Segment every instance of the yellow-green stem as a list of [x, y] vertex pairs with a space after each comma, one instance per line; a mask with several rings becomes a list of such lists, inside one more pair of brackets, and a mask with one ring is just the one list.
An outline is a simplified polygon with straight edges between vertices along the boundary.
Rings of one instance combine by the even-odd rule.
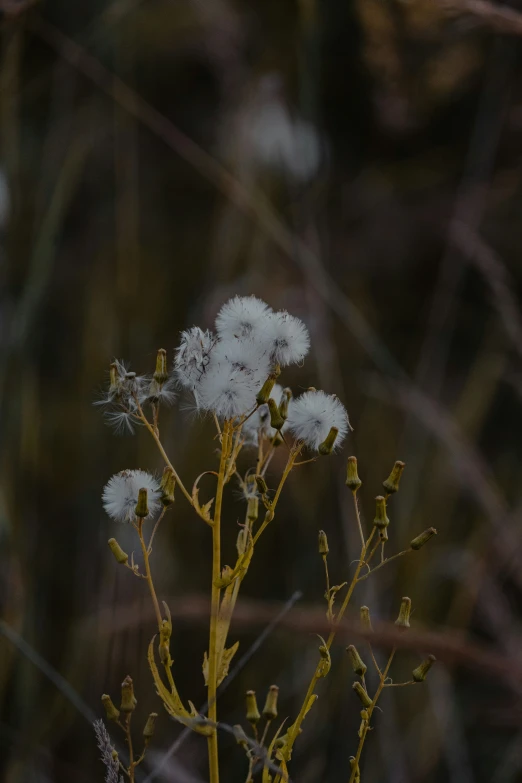
[[137, 528], [143, 555], [146, 577], [154, 607], [159, 631], [161, 631], [162, 622], [162, 618], [160, 609], [152, 578], [148, 549], [143, 536], [143, 519], [139, 517]]
[[[230, 422], [225, 420], [222, 433], [221, 453], [216, 494], [215, 507], [212, 529], [213, 542], [211, 604], [210, 632], [209, 639], [208, 692], [208, 718], [213, 724], [217, 724], [217, 705], [216, 701], [217, 683], [217, 622], [219, 610], [221, 592], [218, 584], [221, 574], [221, 537], [220, 532], [222, 501], [230, 439]], [[218, 747], [217, 736], [217, 729], [214, 729], [208, 738], [208, 744], [210, 783], [219, 783]]]
[[[357, 567], [343, 602], [336, 617], [334, 625], [329, 635], [326, 645], [329, 651], [335, 638], [337, 629], [343, 617], [352, 595], [359, 578], [359, 575], [365, 561], [365, 557], [376, 530], [374, 526], [368, 539], [363, 545]], [[292, 748], [304, 718], [309, 701], [314, 692], [318, 680], [321, 679], [322, 667], [322, 661], [320, 661], [311, 680], [304, 700], [297, 718], [289, 732], [287, 747], [290, 752]], [[360, 516], [356, 496], [353, 494], [356, 517], [360, 526]], [[277, 777], [275, 783], [281, 779]]]
[[367, 709], [368, 717], [366, 725], [362, 733], [350, 776], [349, 783], [354, 783], [357, 773], [362, 752], [367, 734], [370, 728], [370, 723], [373, 712], [382, 691], [385, 686], [385, 681], [392, 663], [395, 652], [394, 648], [391, 653], [385, 668], [381, 674], [379, 684], [371, 704]]

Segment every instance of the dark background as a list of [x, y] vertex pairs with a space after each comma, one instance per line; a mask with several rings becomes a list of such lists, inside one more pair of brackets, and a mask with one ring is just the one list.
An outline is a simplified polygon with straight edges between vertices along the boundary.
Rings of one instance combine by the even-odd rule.
[[[93, 405], [114, 355], [129, 360], [136, 371], [151, 372], [158, 347], [173, 351], [181, 328], [211, 325], [219, 307], [230, 295], [253, 293], [305, 320], [313, 348], [304, 366], [284, 375], [295, 391], [312, 384], [341, 396], [355, 428], [340, 456], [299, 468], [287, 487], [275, 521], [258, 546], [241, 594], [250, 601], [284, 602], [300, 589], [299, 617], [322, 616], [323, 573], [315, 542], [320, 527], [329, 533], [331, 579], [343, 582], [358, 551], [353, 507], [343, 481], [347, 455], [359, 457], [364, 515], [371, 520], [374, 498], [397, 457], [407, 462], [401, 492], [391, 503], [390, 551], [401, 549], [413, 535], [434, 524], [439, 537], [415, 556], [392, 564], [358, 589], [354, 607], [368, 602], [375, 617], [395, 619], [401, 595], [412, 596], [416, 628], [437, 629], [465, 644], [484, 645], [505, 658], [509, 681], [483, 666], [480, 671], [442, 655], [426, 686], [386, 692], [366, 749], [362, 781], [480, 783], [522, 781], [520, 667], [522, 331], [518, 305], [521, 281], [522, 111], [520, 22], [484, 13], [484, 6], [452, 11], [435, 0], [323, 0], [245, 2], [222, 0], [122, 0], [79, 4], [53, 0], [26, 11], [10, 2], [1, 24], [0, 95], [0, 593], [3, 622], [0, 643], [0, 778], [9, 783], [88, 782], [105, 779], [89, 720], [101, 714], [100, 693], [117, 694], [124, 675], [134, 676], [139, 704], [137, 728], [152, 708], [161, 713], [148, 771], [179, 734], [154, 695], [144, 653], [155, 626], [144, 584], [114, 563], [105, 541], [114, 535], [131, 551], [133, 531], [110, 522], [101, 509], [101, 489], [111, 474], [127, 467], [161, 469], [160, 458], [145, 433], [115, 438]], [[173, 610], [175, 671], [182, 695], [200, 705], [205, 698], [200, 662], [207, 643], [211, 533], [178, 496], [173, 516], [160, 530], [153, 557], [158, 590]], [[335, 645], [333, 669], [295, 747], [291, 775], [300, 783], [347, 781], [360, 717], [341, 640]], [[243, 692], [255, 687], [261, 700], [272, 681], [281, 687], [281, 716], [296, 715], [315, 665], [318, 641], [313, 633], [286, 630], [284, 618], [220, 700], [220, 715], [229, 725], [243, 720]], [[186, 482], [215, 464], [211, 426], [177, 407], [162, 418], [168, 451]], [[206, 780], [206, 742], [193, 735], [155, 779], [188, 783]], [[222, 780], [244, 781], [247, 764], [231, 737], [222, 736]], [[254, 609], [230, 631], [244, 653], [264, 629]], [[240, 506], [230, 490], [225, 509], [225, 562], [232, 562]], [[400, 653], [393, 674], [401, 680], [428, 650]], [[273, 462], [272, 482], [281, 468], [280, 456]]]

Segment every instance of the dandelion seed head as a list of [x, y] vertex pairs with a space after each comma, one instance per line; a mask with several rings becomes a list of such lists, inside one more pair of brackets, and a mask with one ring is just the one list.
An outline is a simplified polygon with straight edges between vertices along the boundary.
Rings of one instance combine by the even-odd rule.
[[210, 355], [217, 338], [208, 330], [204, 331], [196, 326], [182, 332], [180, 343], [175, 353], [174, 368], [175, 376], [180, 386], [193, 390], [202, 377], [210, 360]]
[[138, 500], [139, 489], [143, 488], [147, 489], [148, 499], [149, 517], [154, 517], [160, 508], [161, 489], [159, 483], [155, 477], [144, 470], [125, 470], [112, 476], [104, 488], [102, 495], [103, 506], [108, 515], [116, 521], [125, 522], [136, 522], [135, 508]]
[[263, 326], [263, 341], [273, 362], [284, 366], [302, 361], [308, 352], [310, 345], [310, 340], [307, 328], [301, 320], [284, 311], [272, 313]]
[[289, 429], [298, 440], [304, 442], [307, 447], [316, 450], [326, 438], [332, 427], [337, 427], [338, 433], [335, 443], [336, 448], [340, 446], [349, 429], [348, 415], [345, 408], [335, 395], [329, 395], [322, 391], [308, 391], [290, 402], [287, 423]]
[[212, 364], [226, 366], [233, 373], [243, 373], [253, 380], [259, 389], [269, 375], [270, 369], [269, 357], [264, 347], [253, 340], [247, 339], [219, 340], [216, 344], [212, 354]]
[[246, 338], [255, 339], [266, 324], [268, 317], [272, 311], [266, 303], [254, 296], [241, 297], [235, 296], [223, 305], [216, 319], [216, 329], [221, 339]]
[[248, 413], [255, 405], [255, 397], [257, 390], [257, 385], [255, 379], [243, 372], [231, 370], [227, 364], [211, 363], [197, 387], [196, 391], [198, 404], [204, 409], [214, 412], [219, 418], [230, 419]]

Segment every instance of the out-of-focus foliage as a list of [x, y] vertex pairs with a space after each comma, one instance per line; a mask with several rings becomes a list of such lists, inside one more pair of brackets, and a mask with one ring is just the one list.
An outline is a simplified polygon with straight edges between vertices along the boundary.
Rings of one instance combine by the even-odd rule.
[[[522, 339], [519, 316], [522, 105], [519, 38], [487, 27], [478, 16], [450, 12], [434, 0], [339, 0], [249, 3], [239, 0], [125, 0], [80, 4], [50, 0], [19, 15], [17, 3], [8, 3], [0, 31], [0, 398], [0, 568], [2, 619], [60, 674], [86, 707], [83, 715], [6, 635], [0, 638], [1, 778], [9, 783], [103, 780], [89, 713], [101, 714], [100, 696], [131, 673], [145, 713], [158, 709], [144, 655], [155, 623], [141, 583], [115, 566], [105, 541], [115, 534], [126, 551], [133, 548], [131, 531], [107, 520], [99, 496], [108, 476], [124, 468], [160, 469], [159, 457], [143, 434], [115, 439], [92, 405], [112, 357], [126, 357], [140, 371], [152, 370], [157, 347], [174, 348], [179, 330], [196, 323], [210, 325], [221, 302], [235, 293], [252, 293], [303, 318], [311, 331], [313, 354], [290, 378], [295, 389], [313, 384], [339, 394], [355, 428], [342, 454], [296, 472], [281, 502], [278, 523], [267, 533], [242, 590], [248, 599], [283, 602], [299, 588], [302, 611], [322, 600], [325, 582], [316, 544], [318, 528], [328, 532], [332, 580], [343, 582], [357, 553], [358, 534], [344, 483], [345, 458], [357, 454], [366, 517], [396, 457], [407, 463], [388, 534], [397, 547], [431, 525], [440, 535], [413, 558], [389, 567], [361, 586], [356, 602], [370, 604], [375, 617], [395, 617], [402, 594], [413, 598], [412, 623], [452, 628], [464, 640], [480, 640], [511, 659], [520, 658], [521, 445]], [[363, 770], [365, 781], [511, 782], [521, 776], [519, 692], [482, 672], [440, 663], [421, 688], [386, 692]], [[205, 698], [200, 664], [206, 645], [203, 622], [189, 612], [188, 598], [209, 594], [209, 532], [180, 500], [154, 551], [157, 585], [174, 614], [173, 656], [190, 692]], [[359, 719], [349, 668], [337, 645], [332, 672], [294, 750], [293, 769], [299, 783], [347, 780]], [[232, 725], [243, 719], [243, 691], [280, 685], [280, 715], [295, 715], [315, 664], [317, 638], [285, 631], [284, 621], [223, 695], [219, 713]], [[189, 478], [212, 466], [207, 424], [176, 410], [168, 420], [166, 445]], [[206, 756], [198, 738], [190, 738], [173, 758], [162, 780], [206, 780]], [[244, 780], [244, 760], [231, 737], [222, 754], [224, 781]], [[160, 713], [154, 744], [158, 760], [181, 729]], [[262, 630], [255, 617], [237, 628], [241, 654]], [[227, 498], [224, 548], [233, 551], [238, 513]], [[404, 656], [406, 674], [430, 650]], [[234, 177], [234, 184], [213, 168], [216, 160]]]

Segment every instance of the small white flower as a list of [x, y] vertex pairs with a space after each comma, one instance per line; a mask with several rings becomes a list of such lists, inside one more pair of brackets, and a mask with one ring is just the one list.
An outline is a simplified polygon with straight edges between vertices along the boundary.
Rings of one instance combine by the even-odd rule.
[[227, 364], [220, 364], [212, 362], [198, 384], [196, 392], [196, 398], [199, 405], [203, 408], [213, 412], [220, 418], [231, 419], [249, 412], [257, 404], [255, 399], [258, 386], [255, 380], [246, 373], [231, 370]]
[[287, 423], [290, 430], [299, 441], [303, 441], [307, 447], [317, 450], [326, 438], [333, 426], [339, 430], [335, 443], [335, 447], [340, 446], [349, 429], [348, 415], [345, 408], [335, 395], [329, 395], [322, 391], [308, 391], [290, 403]]
[[161, 491], [159, 482], [149, 473], [139, 470], [125, 470], [112, 476], [104, 488], [102, 496], [104, 509], [110, 517], [117, 521], [126, 522], [136, 522], [135, 508], [138, 500], [139, 489], [145, 488], [148, 492], [148, 499], [149, 517], [153, 517], [160, 508]]
[[[278, 432], [270, 426], [270, 412], [267, 404], [263, 404], [245, 421], [242, 430], [247, 445], [257, 446], [260, 438], [272, 439]], [[283, 394], [283, 387], [276, 383], [270, 395], [279, 407]], [[283, 432], [287, 427], [287, 421], [282, 428]]]
[[226, 366], [233, 372], [246, 373], [260, 388], [268, 377], [270, 370], [269, 358], [262, 346], [250, 339], [233, 339], [231, 340], [221, 340], [217, 342], [212, 354], [212, 363]]
[[271, 310], [267, 304], [254, 296], [243, 297], [235, 296], [223, 305], [216, 319], [216, 329], [222, 339], [243, 338], [250, 338], [255, 339], [266, 324]]
[[264, 326], [263, 340], [271, 357], [272, 361], [284, 366], [302, 361], [308, 352], [310, 344], [308, 331], [302, 321], [285, 311], [281, 311], [276, 313], [272, 313]]
[[175, 354], [174, 367], [175, 375], [180, 385], [193, 390], [200, 380], [210, 360], [210, 354], [216, 341], [215, 337], [211, 332], [202, 330], [196, 326], [181, 333], [181, 340]]

